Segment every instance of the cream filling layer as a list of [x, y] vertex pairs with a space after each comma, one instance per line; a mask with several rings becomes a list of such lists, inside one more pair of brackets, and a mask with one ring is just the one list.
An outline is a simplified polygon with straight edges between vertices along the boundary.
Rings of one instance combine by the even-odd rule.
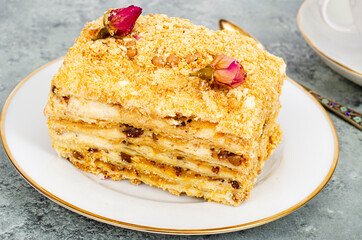
[[[247, 199], [249, 195], [249, 189], [243, 192], [239, 192], [235, 194], [233, 192], [227, 191], [219, 193], [219, 192], [211, 190], [212, 191], [202, 191], [195, 187], [190, 186], [186, 187], [169, 181], [168, 179], [164, 179], [159, 176], [151, 174], [137, 174], [135, 171], [124, 168], [120, 169], [104, 162], [98, 161], [89, 160], [85, 162], [78, 160], [73, 157], [67, 158], [75, 165], [79, 168], [85, 171], [98, 175], [103, 175], [109, 176], [114, 180], [130, 179], [130, 182], [137, 185], [139, 180], [149, 185], [161, 188], [168, 191], [173, 194], [178, 195], [185, 193], [189, 196], [198, 197], [202, 197], [206, 199], [221, 203], [224, 203], [229, 205], [236, 206]], [[61, 155], [66, 156], [70, 154], [62, 150], [59, 150]]]
[[241, 167], [232, 169], [227, 166], [220, 164], [220, 161], [214, 160], [210, 162], [199, 160], [203, 158], [190, 157], [190, 156], [181, 151], [176, 151], [171, 149], [165, 153], [146, 145], [134, 145], [119, 143], [111, 143], [105, 140], [95, 136], [70, 132], [59, 135], [58, 136], [54, 130], [49, 130], [54, 146], [57, 146], [65, 148], [71, 148], [77, 151], [83, 148], [89, 149], [90, 148], [113, 152], [118, 152], [118, 160], [121, 161], [120, 153], [122, 152], [130, 155], [141, 156], [145, 158], [156, 162], [157, 163], [167, 164], [172, 166], [186, 168], [203, 175], [214, 177], [218, 177], [243, 180], [246, 174], [247, 176], [257, 164], [258, 158], [254, 159], [246, 163], [243, 163]]
[[[184, 138], [193, 139], [197, 138], [206, 140], [212, 143], [225, 146], [227, 148], [237, 148], [238, 145], [250, 145], [260, 138], [261, 131], [255, 131], [255, 135], [249, 139], [244, 138], [234, 135], [221, 133], [217, 131], [217, 123], [213, 123], [194, 118], [192, 116], [184, 117], [171, 116], [168, 118], [162, 118], [155, 116], [141, 114], [140, 112], [130, 111], [118, 105], [114, 105], [80, 99], [74, 97], [70, 97], [66, 99], [59, 97], [54, 94], [50, 94], [48, 98], [48, 103], [45, 109], [45, 114], [52, 119], [62, 119], [75, 122], [84, 122], [101, 126], [110, 126], [113, 124], [125, 123], [139, 128], [152, 129], [156, 132], [160, 132], [174, 136], [183, 136]], [[276, 105], [275, 109], [271, 109], [270, 112], [276, 112], [268, 120], [273, 121], [276, 117], [279, 107]], [[182, 118], [192, 119], [192, 122], [185, 122]], [[181, 125], [183, 121], [185, 126]], [[262, 118], [266, 116], [259, 116]]]
[[275, 131], [278, 125], [272, 124], [267, 125], [265, 132], [258, 143], [260, 145], [251, 153], [242, 155], [242, 161], [237, 162], [224, 158], [219, 158], [218, 155], [219, 150], [204, 144], [188, 142], [181, 139], [168, 138], [161, 135], [157, 135], [157, 139], [154, 138], [152, 131], [146, 130], [140, 136], [128, 138], [119, 128], [102, 129], [85, 127], [81, 124], [73, 124], [69, 122], [61, 121], [55, 121], [51, 120], [48, 122], [49, 132], [53, 141], [63, 142], [63, 144], [82, 145], [90, 147], [119, 151], [125, 148], [131, 148], [149, 158], [156, 152], [167, 156], [169, 160], [176, 159], [181, 163], [183, 158], [194, 160], [198, 160], [198, 164], [202, 161], [208, 165], [212, 164], [215, 166], [223, 166], [240, 171], [246, 171], [252, 167], [254, 162], [262, 155], [261, 152], [265, 151], [270, 138], [271, 130]]
[[[95, 161], [112, 164], [120, 170], [127, 169], [134, 171], [138, 177], [142, 176], [144, 174], [152, 174], [168, 181], [174, 184], [180, 185], [186, 188], [194, 187], [204, 192], [213, 191], [221, 193], [231, 192], [237, 194], [251, 188], [254, 180], [251, 176], [247, 177], [242, 181], [236, 183], [231, 180], [219, 178], [214, 178], [207, 176], [195, 176], [195, 173], [184, 168], [179, 172], [175, 170], [172, 166], [166, 165], [162, 167], [157, 166], [157, 164], [153, 165], [150, 161], [139, 156], [132, 156], [130, 162], [124, 161], [119, 161], [119, 156], [117, 152], [108, 152], [86, 153], [85, 149], [79, 152], [83, 157], [75, 157], [78, 161], [84, 164], [88, 164], [92, 161]], [[60, 155], [66, 158], [75, 158], [72, 149], [55, 145], [55, 148]], [[117, 171], [115, 167], [113, 171]]]
[[[246, 159], [254, 159], [258, 154], [259, 149], [262, 147], [259, 143], [261, 139], [269, 136], [270, 130], [276, 127], [277, 123], [270, 123], [266, 126], [265, 131], [258, 141], [256, 141], [251, 145], [243, 145], [237, 146], [237, 151], [232, 151], [235, 149], [229, 149], [224, 146], [210, 145], [205, 141], [198, 139], [184, 139], [183, 136], [171, 137], [162, 133], [156, 135], [153, 130], [147, 129], [142, 129], [142, 134], [136, 137], [127, 137], [127, 134], [122, 129], [120, 125], [112, 126], [108, 128], [103, 128], [92, 125], [81, 123], [75, 123], [67, 121], [50, 120], [48, 122], [48, 128], [55, 130], [58, 135], [69, 132], [73, 132], [77, 134], [93, 135], [105, 140], [115, 143], [126, 141], [129, 143], [139, 145], [148, 145], [161, 151], [168, 150], [172, 150], [181, 151], [191, 156], [193, 155], [197, 158], [203, 159], [206, 161], [213, 161], [212, 155], [220, 151], [224, 150], [241, 155]], [[225, 161], [226, 166], [229, 164]]]

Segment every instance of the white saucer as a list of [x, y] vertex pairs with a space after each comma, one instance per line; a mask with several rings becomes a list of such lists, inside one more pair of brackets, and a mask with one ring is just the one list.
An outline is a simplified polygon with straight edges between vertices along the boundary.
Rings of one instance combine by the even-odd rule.
[[318, 0], [306, 0], [302, 5], [299, 10], [297, 19], [299, 28], [303, 36], [311, 47], [321, 58], [325, 63], [335, 71], [352, 81], [362, 86], [362, 41], [361, 36], [357, 33], [343, 33], [335, 30], [325, 23], [320, 13]]
[[117, 226], [136, 230], [172, 234], [205, 234], [229, 232], [258, 226], [282, 217], [294, 211], [316, 196], [329, 180], [336, 166], [338, 157], [338, 139], [334, 126], [325, 110], [306, 90], [290, 79], [285, 80], [281, 97], [282, 106], [278, 119], [284, 133], [282, 142], [267, 162], [252, 192], [249, 200], [236, 207], [227, 206], [185, 196], [176, 196], [144, 184], [137, 186], [125, 181], [100, 180], [97, 176], [83, 172], [62, 158], [58, 157], [52, 146], [47, 130], [46, 121], [43, 111], [50, 88], [51, 79], [62, 64], [62, 59], [58, 59], [37, 70], [20, 83], [12, 92], [3, 107], [0, 124], [0, 133], [4, 148], [14, 166], [30, 184], [51, 200], [77, 213], [96, 220]]

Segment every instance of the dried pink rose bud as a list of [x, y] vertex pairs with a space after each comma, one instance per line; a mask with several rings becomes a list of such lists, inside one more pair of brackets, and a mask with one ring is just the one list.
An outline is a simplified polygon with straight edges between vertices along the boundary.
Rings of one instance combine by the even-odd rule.
[[191, 73], [190, 76], [196, 76], [202, 79], [207, 80], [211, 83], [215, 83], [230, 89], [235, 88], [239, 86], [244, 82], [247, 75], [242, 66], [236, 59], [227, 56], [222, 54], [215, 57], [211, 64], [205, 67], [194, 73]]
[[109, 32], [111, 36], [119, 37], [123, 37], [128, 35], [131, 32], [135, 25], [136, 21], [141, 14], [142, 12], [142, 8], [131, 5], [130, 7], [124, 8], [116, 9], [106, 12], [104, 19], [105, 27], [107, 27]]
[[138, 18], [142, 12], [142, 8], [132, 5], [126, 8], [110, 9], [104, 14], [103, 19], [103, 23], [104, 27], [100, 30], [96, 36], [92, 38], [94, 40], [106, 38], [110, 36], [114, 37], [119, 38], [126, 36], [131, 33], [133, 29]]
[[218, 84], [226, 87], [232, 89], [230, 88], [235, 88], [239, 86], [244, 82], [247, 75], [242, 66], [238, 61], [230, 57], [220, 54], [222, 55], [217, 55], [213, 61], [210, 65], [214, 68], [214, 74], [213, 72], [214, 81]]

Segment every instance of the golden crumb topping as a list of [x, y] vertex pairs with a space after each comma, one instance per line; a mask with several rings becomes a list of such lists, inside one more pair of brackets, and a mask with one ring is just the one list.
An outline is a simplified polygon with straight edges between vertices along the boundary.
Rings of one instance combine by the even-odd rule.
[[[91, 40], [103, 26], [101, 18], [95, 21], [87, 23], [81, 34], [69, 51], [59, 71], [54, 77], [52, 83], [60, 94], [113, 104], [118, 104], [127, 109], [137, 110], [141, 114], [165, 117], [180, 115], [219, 124], [216, 129], [220, 132], [235, 134], [241, 137], [250, 138], [260, 134], [264, 123], [267, 116], [275, 113], [279, 108], [279, 97], [283, 80], [285, 76], [285, 65], [282, 59], [273, 55], [258, 47], [257, 43], [252, 39], [231, 31], [213, 31], [201, 26], [194, 25], [187, 20], [178, 18], [172, 18], [158, 14], [139, 17], [131, 34], [121, 39], [110, 38], [95, 40]], [[205, 88], [199, 78], [189, 76], [189, 72], [194, 72], [210, 63], [216, 55], [221, 53], [236, 59], [241, 63], [247, 75], [245, 82], [240, 86], [231, 90], [221, 87]]]

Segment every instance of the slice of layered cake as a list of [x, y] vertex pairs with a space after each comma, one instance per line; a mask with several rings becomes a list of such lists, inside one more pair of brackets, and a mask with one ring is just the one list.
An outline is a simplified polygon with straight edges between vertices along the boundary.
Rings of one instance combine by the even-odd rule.
[[[283, 60], [261, 49], [254, 40], [234, 32], [210, 30], [204, 27], [194, 25], [187, 20], [158, 15], [137, 16], [131, 21], [125, 8], [107, 11], [103, 18], [87, 23], [81, 34], [69, 51], [58, 73], [54, 76], [45, 112], [48, 119], [48, 127], [53, 146], [59, 155], [65, 158], [82, 170], [114, 180], [128, 179], [135, 184], [144, 183], [167, 190], [173, 194], [185, 193], [190, 196], [201, 197], [211, 201], [236, 206], [248, 198], [256, 178], [261, 171], [264, 162], [277, 146], [281, 139], [281, 131], [276, 120], [280, 107], [279, 98], [285, 74], [285, 65]], [[118, 20], [127, 22], [117, 26]]]

